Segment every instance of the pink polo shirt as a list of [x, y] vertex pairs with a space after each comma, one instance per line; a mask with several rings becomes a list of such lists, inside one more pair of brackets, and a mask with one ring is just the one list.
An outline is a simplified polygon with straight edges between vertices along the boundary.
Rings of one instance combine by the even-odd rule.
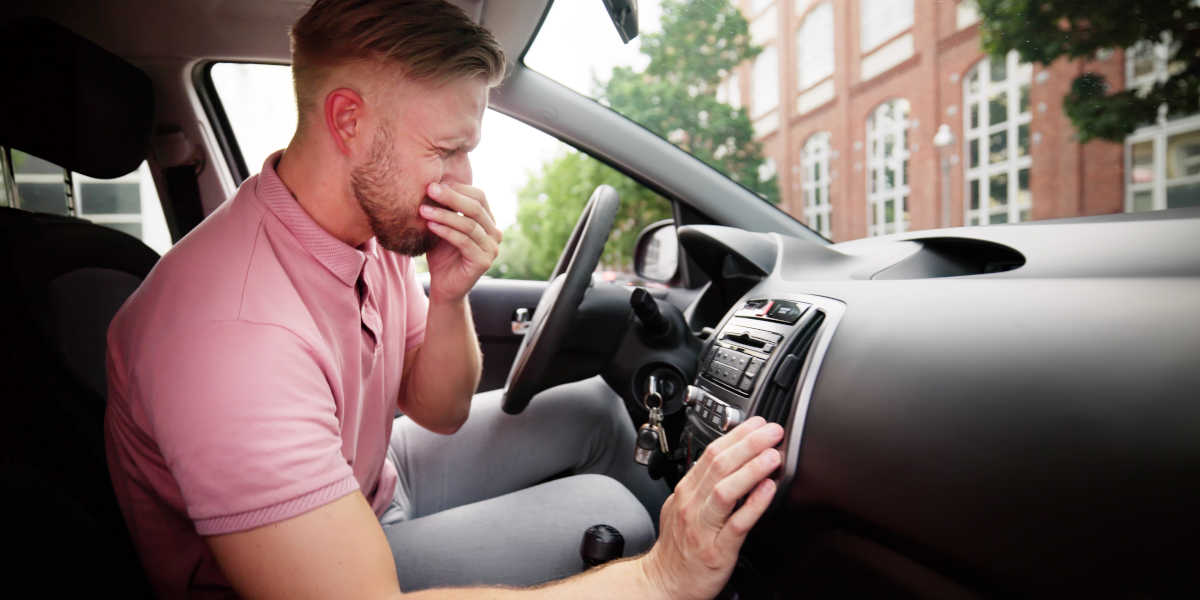
[[385, 456], [400, 386], [404, 353], [424, 339], [427, 303], [410, 258], [380, 249], [373, 238], [358, 249], [337, 240], [312, 220], [275, 173], [278, 152], [237, 193], [166, 254], [116, 316], [108, 332], [108, 402], [105, 423], [107, 456], [115, 491], [146, 570], [161, 597], [227, 593], [227, 584], [201, 536], [236, 532], [291, 518], [360, 489], [379, 516], [391, 501], [398, 474]]

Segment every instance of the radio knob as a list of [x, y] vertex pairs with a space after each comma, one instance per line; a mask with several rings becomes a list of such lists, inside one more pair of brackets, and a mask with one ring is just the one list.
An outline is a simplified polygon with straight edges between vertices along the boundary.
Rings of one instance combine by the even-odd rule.
[[741, 423], [744, 417], [740, 409], [730, 406], [724, 406], [723, 419], [721, 425], [721, 429], [723, 432], [727, 432]]

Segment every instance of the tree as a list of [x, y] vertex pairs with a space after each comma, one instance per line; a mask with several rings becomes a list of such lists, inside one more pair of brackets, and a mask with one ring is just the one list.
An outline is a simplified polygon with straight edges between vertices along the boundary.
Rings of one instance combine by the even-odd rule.
[[[661, 31], [644, 35], [639, 50], [650, 59], [644, 70], [615, 67], [606, 82], [597, 82], [597, 99], [724, 173], [774, 204], [780, 201], [775, 175], [762, 177], [765, 161], [760, 144], [753, 140], [753, 128], [746, 111], [717, 100], [717, 89], [737, 65], [753, 58], [761, 50], [750, 43], [747, 20], [726, 0], [698, 2], [663, 0]], [[601, 263], [611, 269], [630, 271], [635, 237], [647, 224], [671, 217], [671, 203], [599, 161], [577, 151], [569, 151], [541, 166], [518, 194], [517, 223], [505, 231], [500, 256], [488, 274], [499, 277], [537, 279], [548, 277], [588, 197], [598, 184], [605, 183], [616, 188], [621, 198], [621, 207]]]
[[1090, 59], [1098, 52], [1116, 48], [1131, 48], [1138, 44], [1164, 44], [1172, 50], [1176, 67], [1169, 78], [1145, 90], [1128, 89], [1112, 93], [1103, 75], [1085, 72], [1073, 81], [1071, 91], [1064, 97], [1063, 108], [1075, 126], [1079, 140], [1103, 139], [1119, 142], [1139, 127], [1156, 120], [1160, 106], [1166, 106], [1174, 114], [1193, 114], [1200, 106], [1200, 8], [1194, 0], [1127, 0], [1119, 2], [1103, 2], [1095, 0], [978, 0], [984, 49], [996, 57], [1015, 49], [1023, 61], [1047, 65], [1059, 58]]

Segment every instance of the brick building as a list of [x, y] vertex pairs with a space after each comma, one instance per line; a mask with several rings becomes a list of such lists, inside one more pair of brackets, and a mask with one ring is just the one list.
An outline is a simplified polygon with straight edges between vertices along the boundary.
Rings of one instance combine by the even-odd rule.
[[[1135, 132], [1124, 144], [1105, 142], [1078, 143], [1060, 102], [1076, 76], [1086, 71], [1102, 73], [1113, 88], [1146, 84], [1167, 76], [1169, 48], [1163, 43], [1107, 52], [1088, 62], [1059, 61], [1047, 67], [1020, 63], [1014, 52], [1002, 61], [989, 58], [981, 49], [978, 16], [973, 0], [738, 0], [739, 7], [751, 23], [751, 36], [765, 49], [753, 62], [741, 66], [722, 88], [724, 98], [748, 109], [758, 137], [777, 174], [785, 210], [836, 241], [914, 229], [1011, 222], [1200, 204], [1200, 116], [1160, 121]], [[940, 148], [933, 141], [942, 124], [954, 137]]]

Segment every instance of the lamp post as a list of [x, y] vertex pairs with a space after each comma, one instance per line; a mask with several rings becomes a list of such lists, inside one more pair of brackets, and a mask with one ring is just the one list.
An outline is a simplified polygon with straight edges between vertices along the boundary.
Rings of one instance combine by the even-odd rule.
[[943, 122], [938, 128], [932, 141], [933, 145], [938, 149], [941, 167], [941, 227], [945, 228], [950, 226], [950, 184], [951, 150], [956, 140], [954, 135], [949, 126]]

